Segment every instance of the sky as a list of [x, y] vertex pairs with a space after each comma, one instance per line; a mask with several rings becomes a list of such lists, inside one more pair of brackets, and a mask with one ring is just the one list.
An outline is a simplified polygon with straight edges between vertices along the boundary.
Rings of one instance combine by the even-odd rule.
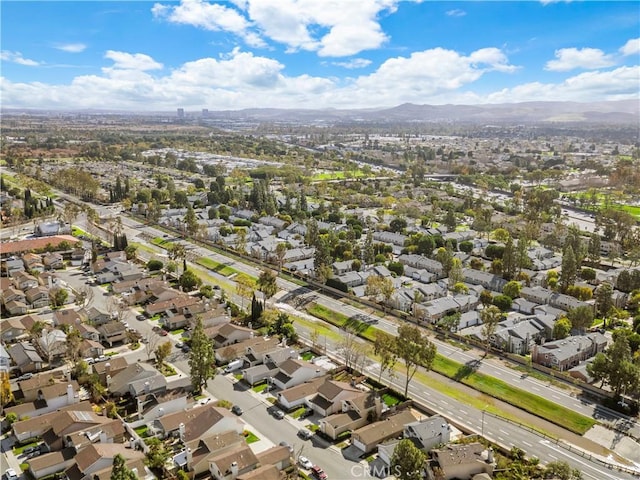
[[587, 102], [617, 100], [640, 101], [640, 1], [537, 1], [321, 0], [135, 1], [29, 1], [3, 0], [0, 4], [0, 103], [2, 107], [64, 110], [87, 109], [141, 111], [237, 110], [247, 108], [383, 108], [404, 104], [490, 104], [536, 101], [566, 101]]

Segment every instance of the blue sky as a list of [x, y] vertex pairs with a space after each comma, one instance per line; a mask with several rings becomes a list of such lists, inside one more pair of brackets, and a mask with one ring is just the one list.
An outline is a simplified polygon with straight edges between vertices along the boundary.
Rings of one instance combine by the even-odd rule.
[[633, 1], [513, 1], [476, 1], [450, 2], [395, 0], [232, 0], [224, 2], [199, 0], [118, 2], [88, 1], [6, 1], [1, 2], [1, 102], [3, 107], [53, 109], [173, 110], [177, 108], [218, 110], [260, 107], [303, 108], [354, 108], [389, 107], [408, 102], [418, 104], [473, 104], [568, 100], [582, 102], [613, 100], [640, 100], [640, 3]]

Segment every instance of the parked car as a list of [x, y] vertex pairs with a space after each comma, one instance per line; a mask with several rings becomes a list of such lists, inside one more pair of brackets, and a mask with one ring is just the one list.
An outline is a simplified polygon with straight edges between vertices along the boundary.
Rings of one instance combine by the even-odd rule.
[[305, 428], [303, 428], [298, 430], [297, 435], [304, 440], [308, 440], [309, 439], [313, 436], [313, 432]]
[[23, 381], [31, 379], [33, 377], [33, 373], [25, 373], [17, 378], [16, 380], [19, 381]]
[[314, 409], [308, 408], [304, 410], [304, 411], [299, 417], [299, 419], [305, 419], [313, 415], [314, 411], [312, 410]]
[[176, 348], [180, 349], [185, 345], [181, 342], [177, 342], [175, 346], [176, 346]]
[[306, 469], [310, 469], [314, 466], [313, 465], [308, 458], [303, 456], [299, 456], [298, 458], [298, 462], [300, 466]]
[[162, 329], [160, 329], [158, 333], [162, 336], [167, 336], [168, 334], [168, 332], [166, 330]]
[[140, 314], [135, 316], [138, 321], [142, 321], [146, 320], [146, 317], [144, 315]]
[[323, 470], [323, 469], [316, 465], [312, 465], [311, 471], [314, 476], [320, 480], [325, 480], [329, 477], [327, 475]]
[[231, 410], [234, 414], [238, 415], [238, 416], [243, 414], [243, 412], [242, 408], [238, 405], [234, 405]]
[[37, 457], [41, 455], [41, 453], [40, 449], [29, 454], [27, 457], [29, 459]]
[[278, 444], [281, 446], [288, 448], [289, 452], [292, 453], [293, 453], [294, 449], [293, 448], [289, 443], [285, 441], [282, 441]]
[[273, 416], [277, 419], [281, 420], [284, 419], [285, 415], [285, 414], [282, 410], [276, 409], [273, 412]]
[[186, 353], [190, 352], [191, 349], [190, 349], [189, 345], [185, 344], [181, 347], [182, 352]]
[[9, 467], [5, 473], [5, 476], [7, 480], [18, 480], [19, 478], [14, 469], [10, 468]]
[[39, 451], [41, 447], [37, 446], [32, 446], [24, 449], [22, 453], [26, 455], [27, 455], [36, 451]]

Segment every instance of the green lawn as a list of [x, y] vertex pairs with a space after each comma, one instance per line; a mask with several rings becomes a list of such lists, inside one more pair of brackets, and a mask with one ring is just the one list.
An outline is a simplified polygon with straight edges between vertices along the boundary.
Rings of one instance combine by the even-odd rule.
[[13, 450], [14, 455], [18, 455], [22, 454], [23, 450], [29, 447], [35, 446], [38, 445], [39, 441], [35, 441], [30, 443], [22, 445], [18, 447], [14, 447]]
[[307, 307], [308, 313], [329, 323], [340, 328], [348, 328], [355, 332], [359, 336], [370, 341], [375, 341], [375, 338], [377, 329], [367, 324], [356, 319], [351, 319], [343, 314], [334, 311], [320, 304], [313, 303]]
[[391, 407], [400, 403], [400, 399], [391, 393], [386, 393], [382, 395], [382, 401], [389, 407]]
[[256, 442], [260, 440], [254, 433], [248, 430], [245, 430], [244, 432], [244, 436], [248, 445], [249, 444]]
[[134, 429], [134, 430], [139, 436], [144, 438], [145, 437], [147, 436], [148, 425], [143, 425], [141, 426]]
[[307, 407], [300, 407], [290, 414], [292, 418], [297, 419], [305, 412], [306, 408]]
[[267, 387], [269, 385], [265, 382], [252, 387], [252, 390], [257, 393], [262, 393]]
[[313, 352], [309, 351], [304, 353], [301, 355], [302, 360], [307, 361], [309, 361], [316, 357], [316, 356]]
[[226, 277], [228, 277], [235, 273], [240, 273], [232, 267], [215, 261], [206, 257], [202, 257], [197, 259], [196, 263], [212, 271], [220, 274]]

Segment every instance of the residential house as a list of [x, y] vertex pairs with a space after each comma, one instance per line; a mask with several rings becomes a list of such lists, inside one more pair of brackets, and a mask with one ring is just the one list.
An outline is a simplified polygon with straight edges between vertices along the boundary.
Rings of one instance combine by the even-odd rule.
[[208, 459], [209, 465], [209, 472], [215, 480], [237, 480], [238, 476], [246, 474], [255, 469], [259, 464], [258, 458], [248, 445], [245, 444], [221, 453]]
[[215, 356], [217, 364], [225, 364], [233, 360], [244, 358], [246, 352], [249, 347], [267, 342], [271, 344], [270, 349], [275, 348], [280, 341], [277, 337], [269, 337], [266, 341], [264, 337], [255, 337], [239, 342], [238, 343], [229, 345], [221, 349], [215, 349]]
[[548, 342], [541, 345], [532, 345], [531, 356], [533, 362], [547, 367], [556, 369], [560, 371], [565, 371], [594, 356], [598, 353], [604, 351], [607, 345], [607, 340], [605, 336], [597, 332], [593, 332], [585, 335], [576, 336], [572, 336], [559, 340]]
[[26, 292], [28, 289], [36, 287], [39, 285], [37, 278], [25, 272], [16, 272], [13, 277], [14, 281], [14, 285], [19, 289]]
[[112, 315], [107, 312], [102, 311], [93, 306], [89, 308], [84, 309], [83, 316], [86, 320], [90, 322], [93, 326], [98, 327], [107, 323], [113, 320]]
[[49, 289], [44, 286], [39, 286], [32, 288], [28, 289], [25, 296], [26, 300], [31, 307], [35, 309], [49, 306], [50, 302], [49, 293]]
[[92, 407], [89, 401], [82, 402], [62, 407], [58, 410], [33, 417], [29, 417], [25, 419], [21, 419], [12, 424], [11, 429], [18, 442], [22, 443], [26, 443], [30, 440], [38, 437], [42, 437], [46, 431], [50, 428], [53, 421], [59, 414], [62, 411], [70, 410], [75, 411], [79, 411], [92, 412]]
[[288, 448], [284, 446], [276, 445], [260, 452], [256, 453], [259, 465], [266, 466], [274, 466], [279, 471], [284, 470], [291, 466], [291, 455]]
[[[100, 382], [103, 386], [112, 385], [112, 378], [129, 366], [125, 356], [115, 356], [104, 362], [98, 362], [91, 365], [93, 372], [98, 375]], [[108, 381], [106, 376], [110, 377]]]
[[183, 411], [166, 414], [153, 421], [153, 430], [159, 432], [163, 438], [171, 436], [178, 437], [184, 442], [188, 442], [206, 436], [229, 431], [234, 431], [241, 435], [244, 429], [244, 423], [227, 409], [207, 404]]
[[62, 450], [65, 446], [66, 437], [76, 432], [80, 432], [95, 428], [111, 422], [113, 420], [103, 415], [98, 415], [92, 411], [88, 411], [82, 410], [78, 411], [70, 410], [58, 411], [57, 414], [52, 420], [50, 426], [45, 432], [42, 437], [46, 450], [50, 452]]
[[550, 303], [550, 300], [554, 292], [545, 288], [538, 286], [530, 287], [526, 287], [526, 286], [521, 288], [520, 295], [521, 297], [534, 303], [541, 305]]
[[62, 222], [56, 221], [48, 221], [40, 223], [35, 227], [34, 231], [34, 235], [38, 237], [53, 236], [63, 234], [70, 233], [70, 227]]
[[55, 326], [67, 325], [72, 326], [76, 328], [86, 320], [85, 316], [81, 315], [81, 311], [79, 311], [72, 309], [66, 309], [62, 310], [56, 310], [53, 314], [53, 322]]
[[475, 285], [480, 285], [489, 290], [501, 293], [504, 286], [507, 283], [505, 279], [500, 276], [492, 274], [491, 273], [473, 269], [463, 269], [463, 277], [465, 282]]
[[63, 444], [68, 448], [72, 448], [77, 452], [89, 445], [97, 442], [104, 443], [122, 443], [129, 437], [123, 422], [119, 419], [107, 419], [108, 420], [104, 423], [83, 429], [67, 435], [63, 439]]
[[24, 302], [12, 300], [4, 304], [5, 309], [10, 316], [24, 315], [28, 312], [28, 307]]
[[45, 268], [49, 270], [56, 269], [60, 269], [64, 268], [64, 261], [63, 257], [60, 253], [56, 252], [50, 252], [42, 256], [42, 262]]
[[45, 267], [42, 261], [42, 257], [40, 255], [33, 253], [26, 253], [22, 255], [22, 260], [25, 266], [25, 269], [30, 272], [36, 272], [41, 273], [45, 271]]
[[125, 325], [119, 321], [112, 321], [108, 323], [100, 326], [97, 329], [100, 335], [101, 342], [108, 343], [111, 348], [114, 343], [126, 341], [127, 338]]
[[179, 454], [174, 457], [174, 462], [177, 467], [189, 472], [195, 477], [209, 471], [209, 464], [208, 459], [214, 455], [227, 451], [235, 450], [246, 442], [243, 435], [239, 434], [234, 430], [229, 431], [202, 437], [186, 442], [186, 448]]
[[138, 479], [143, 480], [151, 480], [155, 478], [153, 474], [144, 463], [145, 457], [143, 453], [137, 450], [129, 448], [122, 444], [110, 443], [96, 443], [83, 448], [77, 455], [75, 459], [75, 464], [65, 470], [65, 475], [68, 480], [107, 480], [110, 478], [114, 457], [119, 454], [125, 458], [125, 465], [128, 469], [132, 470]]
[[408, 408], [384, 419], [365, 426], [353, 432], [351, 438], [351, 444], [364, 454], [368, 454], [377, 448], [377, 445], [389, 439], [400, 436], [404, 430], [405, 425], [416, 422], [416, 418]]
[[77, 452], [72, 448], [68, 448], [60, 451], [42, 454], [37, 457], [29, 459], [28, 463], [29, 467], [27, 471], [29, 472], [32, 478], [39, 479], [52, 476], [65, 470], [72, 466]]
[[213, 340], [215, 349], [223, 348], [229, 345], [234, 344], [253, 337], [254, 333], [252, 329], [231, 323], [230, 321], [226, 323], [217, 325], [206, 330], [207, 336]]
[[342, 406], [341, 411], [325, 417], [319, 421], [319, 430], [330, 438], [336, 440], [344, 432], [356, 430], [379, 418], [382, 412], [382, 404], [379, 396], [375, 391], [361, 392], [359, 394], [348, 399], [342, 400]]
[[279, 371], [273, 378], [273, 384], [279, 388], [283, 389], [302, 384], [303, 383], [314, 378], [322, 376], [327, 372], [318, 366], [306, 361], [290, 358], [279, 365]]
[[495, 466], [491, 450], [487, 451], [481, 443], [476, 442], [468, 444], [451, 444], [431, 451], [433, 460], [438, 464], [442, 475], [440, 478], [444, 480], [463, 479], [471, 479], [475, 474], [486, 473], [492, 475]]
[[18, 258], [9, 258], [5, 259], [2, 259], [1, 264], [1, 272], [3, 276], [14, 277], [16, 273], [20, 272], [24, 272], [25, 268], [22, 260]]
[[353, 260], [345, 260], [347, 261], [334, 262], [332, 265], [333, 270], [335, 275], [338, 276], [342, 275], [353, 270], [352, 269]]
[[11, 287], [3, 290], [0, 294], [2, 297], [2, 304], [5, 305], [10, 302], [19, 302], [25, 304], [26, 302], [25, 292], [21, 290]]
[[244, 358], [250, 367], [263, 363], [265, 355], [277, 349], [280, 341], [277, 337], [261, 337], [262, 341], [253, 342], [246, 347]]
[[[146, 394], [166, 390], [167, 384], [165, 377], [156, 369], [153, 366], [146, 363], [139, 362], [130, 365], [112, 376], [104, 370], [105, 379], [109, 392], [114, 396], [122, 396], [128, 393], [134, 397], [141, 392]], [[111, 376], [111, 380], [109, 382], [109, 376]]]
[[3, 342], [10, 343], [29, 337], [31, 329], [36, 322], [40, 322], [43, 320], [37, 315], [27, 315], [27, 316], [4, 319], [0, 323], [0, 335]]
[[31, 402], [36, 400], [39, 390], [44, 387], [54, 384], [60, 379], [61, 372], [53, 372], [43, 372], [33, 376], [27, 380], [21, 380], [17, 382], [22, 393], [23, 400]]
[[320, 376], [312, 379], [304, 383], [282, 390], [277, 393], [277, 402], [286, 412], [302, 406], [309, 402], [316, 395], [319, 388], [329, 377], [327, 376]]
[[421, 270], [425, 270], [437, 276], [437, 278], [444, 278], [444, 266], [439, 262], [417, 254], [400, 254], [397, 260], [404, 265], [412, 267]]
[[97, 329], [93, 326], [89, 324], [83, 324], [75, 325], [73, 328], [75, 328], [83, 339], [90, 340], [98, 343], [100, 339], [100, 335]]
[[308, 402], [308, 406], [321, 416], [327, 416], [342, 410], [342, 401], [359, 395], [363, 392], [349, 383], [328, 379], [318, 388], [316, 395]]
[[426, 453], [436, 446], [449, 443], [451, 432], [451, 428], [446, 419], [438, 415], [430, 417], [414, 422], [405, 425], [403, 433], [403, 438], [408, 438], [413, 440], [415, 445], [421, 450]]
[[104, 354], [104, 346], [100, 343], [93, 340], [83, 339], [80, 344], [79, 349], [79, 356], [83, 358], [96, 358]]
[[31, 343], [22, 341], [8, 347], [8, 353], [14, 363], [22, 373], [28, 373], [41, 370], [43, 366], [43, 361], [36, 349]]
[[62, 330], [56, 329], [46, 329], [41, 332], [40, 336], [35, 343], [36, 347], [41, 356], [51, 363], [53, 361], [62, 357], [66, 353], [67, 347], [66, 343], [67, 339], [67, 335]]
[[297, 352], [293, 349], [286, 347], [276, 347], [275, 349], [266, 354], [262, 363], [242, 370], [243, 380], [252, 385], [262, 382], [266, 380], [273, 381], [273, 378], [280, 373], [280, 366], [289, 359], [297, 358], [298, 356]]
[[181, 295], [171, 299], [150, 303], [145, 306], [145, 312], [147, 316], [151, 317], [157, 314], [166, 314], [167, 311], [188, 306], [193, 305], [199, 302], [199, 298], [185, 294], [181, 294]]

